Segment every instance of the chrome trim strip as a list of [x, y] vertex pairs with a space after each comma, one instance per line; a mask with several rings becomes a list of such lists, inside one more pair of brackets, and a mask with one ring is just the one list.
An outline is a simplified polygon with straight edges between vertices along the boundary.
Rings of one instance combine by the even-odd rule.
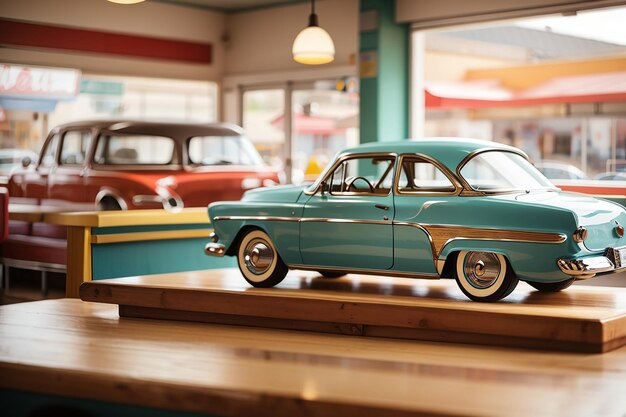
[[273, 221], [303, 222], [313, 222], [336, 223], [347, 223], [370, 224], [377, 224], [388, 225], [393, 224], [388, 220], [367, 220], [349, 219], [327, 218], [320, 218], [282, 217], [260, 216], [216, 216], [212, 221], [231, 220], [250, 220]]
[[300, 221], [300, 217], [284, 217], [262, 216], [217, 216], [213, 218], [213, 222], [224, 220], [250, 220], [273, 221], [289, 221], [296, 222]]
[[162, 203], [162, 200], [160, 196], [156, 195], [135, 195], [132, 197], [132, 201], [134, 205], [141, 205], [149, 203]]
[[[451, 196], [458, 195], [462, 192], [463, 187], [455, 175], [446, 166], [436, 159], [424, 154], [418, 153], [413, 153], [411, 154], [402, 154], [397, 165], [393, 188], [396, 195], [416, 195], [429, 196], [427, 195], [438, 196], [447, 195]], [[398, 187], [404, 160], [406, 158], [412, 158], [421, 159], [432, 164], [440, 170], [450, 181], [455, 188], [455, 191], [400, 191]]]
[[428, 274], [411, 272], [387, 270], [365, 269], [359, 269], [340, 267], [315, 266], [295, 264], [290, 264], [287, 266], [291, 269], [318, 271], [332, 271], [350, 273], [358, 274], [377, 275], [389, 276], [396, 277], [415, 278], [438, 279], [441, 277], [437, 274]]
[[421, 224], [422, 228], [426, 229], [432, 239], [434, 249], [437, 259], [448, 244], [456, 240], [466, 240], [499, 241], [548, 244], [559, 244], [564, 243], [567, 239], [567, 235], [560, 233], [526, 231], [494, 228], [478, 228], [456, 225], [443, 225]]
[[[341, 155], [335, 159], [335, 161], [324, 170], [308, 190], [304, 190], [304, 194], [309, 195], [315, 195], [319, 190], [320, 185], [322, 181], [326, 180], [329, 175], [335, 170], [337, 166], [345, 161], [345, 160], [355, 158], [364, 158], [376, 156], [387, 157], [394, 157], [394, 164], [397, 163], [398, 158], [398, 154], [393, 152], [386, 153], [382, 152], [371, 152], [367, 153], [349, 153]], [[371, 194], [373, 195], [384, 196], [381, 194]], [[384, 195], [390, 195], [388, 193]]]
[[393, 223], [389, 220], [368, 220], [346, 219], [324, 218], [302, 218], [299, 222], [311, 222], [334, 223], [347, 223], [370, 224], [390, 225]]

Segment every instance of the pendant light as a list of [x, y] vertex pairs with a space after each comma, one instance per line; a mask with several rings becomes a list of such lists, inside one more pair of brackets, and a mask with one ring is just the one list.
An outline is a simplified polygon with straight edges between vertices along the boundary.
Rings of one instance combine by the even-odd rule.
[[333, 41], [327, 31], [319, 27], [318, 17], [315, 11], [315, 0], [311, 0], [311, 13], [309, 17], [309, 25], [299, 33], [294, 41], [292, 49], [293, 58], [296, 62], [309, 65], [317, 65], [329, 63], [334, 60], [335, 50]]
[[134, 4], [139, 3], [144, 1], [146, 0], [107, 0], [110, 2], [121, 4]]

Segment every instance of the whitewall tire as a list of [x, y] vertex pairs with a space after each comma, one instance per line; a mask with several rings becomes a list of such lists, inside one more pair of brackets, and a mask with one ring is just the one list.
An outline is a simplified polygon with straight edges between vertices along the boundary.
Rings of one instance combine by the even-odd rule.
[[237, 256], [238, 265], [241, 272], [248, 283], [255, 287], [273, 287], [282, 281], [289, 270], [280, 257], [274, 245], [268, 235], [261, 230], [249, 230], [243, 237], [239, 245]]
[[510, 294], [517, 287], [518, 280], [516, 276], [509, 266], [504, 256], [498, 253], [479, 251], [461, 251], [458, 255], [456, 263], [456, 279], [459, 286], [463, 293], [469, 298], [475, 301], [490, 302], [499, 300]]

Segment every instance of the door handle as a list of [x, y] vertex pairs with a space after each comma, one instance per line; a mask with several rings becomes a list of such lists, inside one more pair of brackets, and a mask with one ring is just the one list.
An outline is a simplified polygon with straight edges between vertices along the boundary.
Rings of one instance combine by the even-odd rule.
[[375, 204], [375, 207], [379, 209], [387, 211], [388, 209], [389, 211], [389, 206], [388, 206], [381, 204]]

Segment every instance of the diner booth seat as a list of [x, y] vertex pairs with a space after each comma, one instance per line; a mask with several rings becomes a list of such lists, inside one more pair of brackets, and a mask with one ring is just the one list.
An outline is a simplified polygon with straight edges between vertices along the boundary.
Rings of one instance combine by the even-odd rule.
[[44, 296], [47, 292], [47, 273], [52, 272], [65, 273], [67, 262], [67, 226], [17, 220], [9, 220], [8, 205], [9, 196], [5, 189], [0, 189], [0, 206], [2, 221], [0, 227], [0, 264], [2, 264], [2, 287], [7, 290], [10, 285], [10, 272], [11, 268], [27, 269], [41, 271], [41, 290]]

